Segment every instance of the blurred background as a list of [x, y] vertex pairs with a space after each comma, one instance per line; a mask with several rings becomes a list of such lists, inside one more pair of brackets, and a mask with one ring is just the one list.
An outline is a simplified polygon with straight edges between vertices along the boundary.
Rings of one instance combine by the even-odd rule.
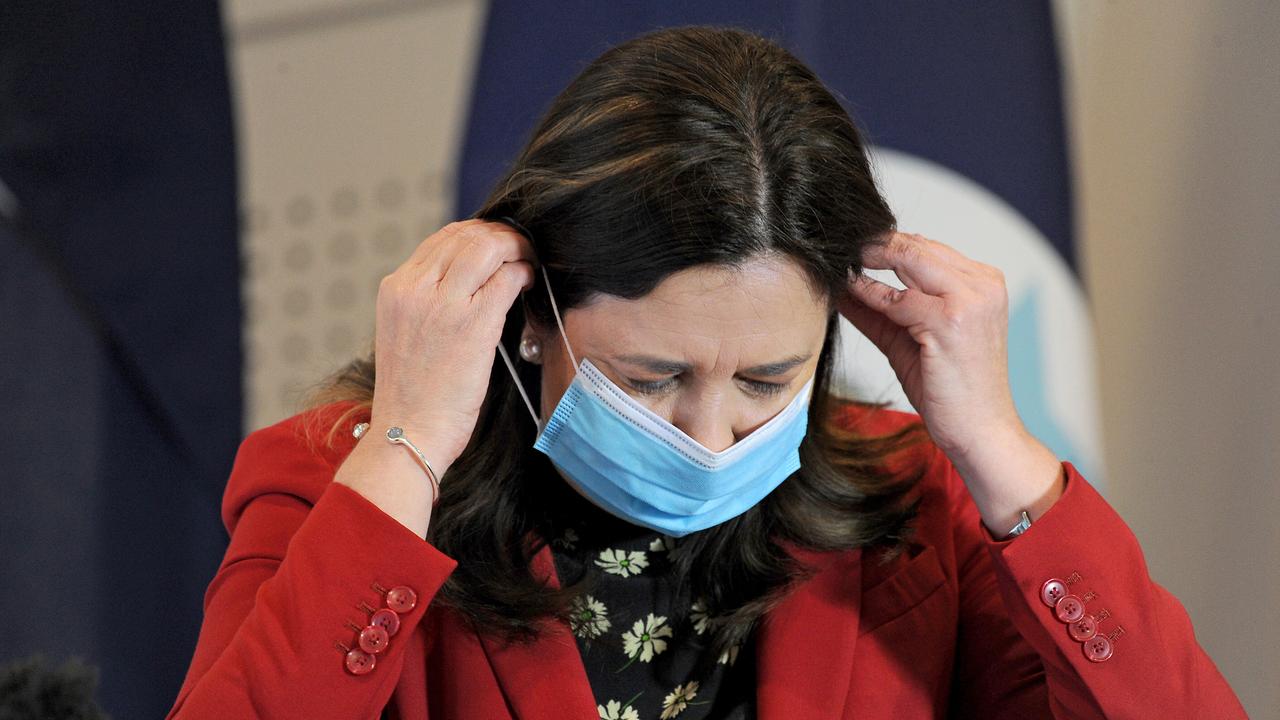
[[[657, 27], [699, 23], [736, 25], [768, 35], [792, 50], [837, 92], [867, 136], [876, 171], [904, 230], [926, 234], [1006, 271], [1011, 296], [1010, 365], [1017, 407], [1033, 432], [1084, 473], [1136, 532], [1155, 580], [1182, 600], [1206, 649], [1254, 717], [1280, 719], [1280, 627], [1272, 619], [1280, 586], [1280, 292], [1280, 130], [1280, 5], [1268, 2], [996, 2], [974, 9], [890, 2], [519, 3], [507, 0], [174, 0], [164, 3], [0, 3], [0, 389], [16, 403], [0, 441], [0, 665], [42, 654], [51, 666], [78, 656], [98, 672], [97, 702], [115, 718], [162, 717], [176, 696], [200, 626], [202, 597], [226, 546], [218, 502], [238, 444], [248, 432], [298, 412], [302, 391], [371, 343], [377, 286], [429, 233], [473, 211], [554, 95], [590, 60], [613, 44]], [[846, 325], [841, 385], [848, 394], [907, 407], [886, 363]]]

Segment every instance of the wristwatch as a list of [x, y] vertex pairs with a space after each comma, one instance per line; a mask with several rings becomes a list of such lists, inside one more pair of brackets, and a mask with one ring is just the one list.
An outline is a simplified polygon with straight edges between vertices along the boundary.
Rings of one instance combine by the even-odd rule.
[[1022, 534], [1025, 530], [1031, 526], [1031, 521], [1027, 512], [1024, 509], [1021, 513], [1021, 521], [1009, 531], [1001, 540], [1007, 540]]

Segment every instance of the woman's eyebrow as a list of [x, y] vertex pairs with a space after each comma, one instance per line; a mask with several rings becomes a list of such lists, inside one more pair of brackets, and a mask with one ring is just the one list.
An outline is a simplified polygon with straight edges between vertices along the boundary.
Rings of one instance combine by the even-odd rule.
[[808, 361], [812, 357], [812, 353], [803, 355], [794, 355], [776, 362], [759, 365], [744, 369], [742, 372], [749, 375], [768, 376], [774, 376], [781, 375], [785, 373], [796, 366]]
[[[692, 369], [692, 364], [641, 354], [617, 355], [618, 360], [641, 367], [658, 374], [678, 374]], [[783, 374], [794, 367], [807, 361], [812, 357], [812, 353], [803, 355], [794, 355], [779, 361], [754, 366], [741, 370], [744, 374], [760, 376], [775, 376]]]
[[659, 358], [654, 356], [636, 354], [634, 355], [621, 355], [615, 358], [624, 362], [644, 368], [658, 374], [677, 374], [693, 369], [691, 364]]

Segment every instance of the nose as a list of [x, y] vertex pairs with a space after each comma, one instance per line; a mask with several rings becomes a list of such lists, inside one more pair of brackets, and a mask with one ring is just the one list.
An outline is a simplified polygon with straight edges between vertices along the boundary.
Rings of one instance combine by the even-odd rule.
[[687, 419], [673, 424], [711, 452], [722, 452], [734, 444], [738, 439], [731, 420], [712, 412], [702, 412], [694, 410]]
[[736, 440], [731, 432], [726, 434], [718, 432], [706, 433], [692, 433], [685, 430], [688, 435], [712, 452], [721, 452], [727, 449], [734, 444]]

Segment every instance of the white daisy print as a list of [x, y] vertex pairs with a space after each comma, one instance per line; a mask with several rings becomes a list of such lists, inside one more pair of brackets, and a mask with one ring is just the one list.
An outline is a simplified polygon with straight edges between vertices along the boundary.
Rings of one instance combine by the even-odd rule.
[[639, 575], [649, 564], [646, 554], [641, 551], [629, 551], [618, 549], [607, 549], [602, 551], [595, 563], [609, 573], [618, 575], [624, 578], [634, 575]]
[[736, 662], [740, 649], [740, 644], [735, 644], [721, 654], [717, 661], [720, 664], [725, 664], [732, 665]]
[[586, 639], [597, 639], [611, 627], [606, 606], [588, 593], [574, 598], [570, 606], [570, 616], [569, 620], [572, 631], [578, 637]]
[[649, 613], [647, 619], [636, 621], [631, 630], [623, 633], [624, 652], [633, 660], [638, 659], [643, 662], [650, 662], [654, 656], [666, 650], [667, 642], [663, 639], [673, 636], [673, 630], [666, 622], [666, 616], [659, 616]]
[[623, 707], [619, 701], [615, 700], [611, 700], [605, 705], [597, 705], [597, 708], [600, 720], [639, 720], [639, 714], [634, 708], [629, 706]]
[[664, 535], [662, 535], [652, 540], [648, 548], [652, 552], [669, 552], [674, 549], [674, 538]]
[[683, 685], [677, 685], [671, 693], [666, 695], [663, 701], [663, 707], [660, 717], [664, 720], [675, 717], [685, 710], [697, 693], [699, 685], [698, 681], [691, 681]]
[[703, 634], [707, 630], [709, 619], [706, 604], [703, 598], [699, 598], [692, 603], [690, 610], [690, 619], [693, 623], [695, 632], [699, 635]]

